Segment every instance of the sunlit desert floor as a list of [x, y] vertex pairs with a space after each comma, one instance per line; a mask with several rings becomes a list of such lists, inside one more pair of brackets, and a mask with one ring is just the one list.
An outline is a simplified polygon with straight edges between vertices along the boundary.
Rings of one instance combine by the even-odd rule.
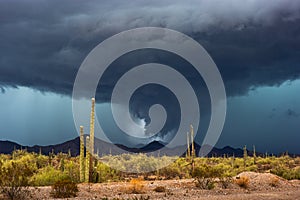
[[[132, 192], [130, 183], [126, 182], [99, 183], [97, 184], [80, 184], [78, 196], [75, 198], [68, 198], [71, 199], [106, 199], [110, 200], [117, 199], [140, 199], [144, 198], [155, 199], [193, 199], [230, 200], [251, 199], [255, 200], [266, 199], [270, 200], [279, 199], [283, 200], [288, 199], [295, 200], [300, 198], [300, 180], [296, 180], [288, 181], [268, 173], [263, 173], [245, 172], [241, 175], [245, 175], [250, 178], [249, 186], [245, 189], [240, 187], [236, 184], [230, 184], [228, 189], [223, 189], [217, 184], [215, 188], [211, 190], [206, 190], [200, 189], [195, 186], [195, 179], [170, 180], [148, 181], [143, 181], [139, 183], [140, 194], [133, 194]], [[30, 189], [33, 190], [35, 200], [36, 199], [51, 199], [50, 195], [51, 187], [39, 187]], [[165, 187], [165, 191], [159, 192], [154, 191], [154, 189], [159, 186]], [[278, 179], [275, 185], [271, 183], [274, 182], [274, 178]]]

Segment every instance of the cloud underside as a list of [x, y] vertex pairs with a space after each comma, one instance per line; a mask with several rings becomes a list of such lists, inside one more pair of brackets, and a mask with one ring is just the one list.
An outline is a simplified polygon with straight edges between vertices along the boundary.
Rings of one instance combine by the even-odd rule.
[[[3, 93], [6, 87], [26, 86], [42, 91], [70, 95], [72, 90], [77, 71], [82, 61], [95, 46], [110, 36], [124, 30], [138, 27], [151, 26], [165, 27], [180, 31], [190, 36], [204, 46], [216, 63], [223, 77], [228, 95], [244, 95], [251, 89], [264, 85], [273, 86], [279, 85], [285, 81], [299, 78], [300, 72], [300, 25], [300, 2], [296, 0], [284, 0], [265, 1], [255, 0], [241, 1], [237, 0], [223, 1], [219, 0], [203, 1], [133, 1], [102, 1], [40, 0], [19, 1], [15, 0], [5, 0], [0, 2], [0, 88]], [[101, 93], [98, 100], [104, 101], [108, 98], [109, 94]], [[107, 78], [105, 85], [109, 88], [113, 87]], [[153, 57], [159, 62], [160, 56], [154, 53]], [[139, 58], [129, 58], [129, 62]], [[193, 73], [187, 76], [193, 77]]]

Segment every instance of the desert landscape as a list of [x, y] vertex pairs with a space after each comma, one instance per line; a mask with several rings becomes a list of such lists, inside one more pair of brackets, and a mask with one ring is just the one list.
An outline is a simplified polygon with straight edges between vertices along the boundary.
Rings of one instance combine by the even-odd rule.
[[[128, 199], [133, 200], [137, 199], [141, 200], [145, 199], [169, 199], [173, 200], [180, 199], [197, 199], [202, 200], [206, 199], [213, 200], [239, 200], [248, 199], [259, 200], [263, 199], [270, 200], [278, 199], [283, 200], [295, 200], [300, 199], [300, 181], [298, 180], [288, 181], [270, 173], [263, 173], [243, 172], [239, 176], [248, 176], [250, 181], [248, 188], [241, 188], [233, 183], [226, 189], [219, 186], [211, 190], [203, 190], [196, 187], [194, 179], [169, 180], [159, 181], [141, 181], [136, 185], [124, 182], [89, 184], [80, 184], [78, 196], [74, 198], [67, 198], [70, 199], [82, 199], [87, 200], [91, 199], [110, 200], [115, 200]], [[36, 199], [54, 199], [50, 197], [51, 187], [39, 187], [34, 189], [34, 195]], [[132, 194], [133, 187], [137, 187], [141, 190], [136, 194]], [[273, 185], [275, 180], [277, 185]]]
[[[293, 157], [285, 155], [279, 157], [271, 156], [262, 157], [258, 156], [248, 156], [245, 150], [245, 157], [208, 157], [204, 158], [194, 157], [178, 157], [176, 161], [168, 166], [155, 171], [138, 173], [126, 173], [118, 171], [95, 159], [94, 168], [90, 173], [89, 179], [80, 181], [80, 156], [74, 157], [64, 153], [45, 155], [25, 152], [27, 150], [17, 150], [10, 154], [0, 154], [0, 180], [1, 194], [0, 199], [57, 199], [66, 198], [70, 199], [131, 200], [158, 199], [268, 199], [300, 199], [300, 157]], [[111, 161], [118, 159], [119, 163], [127, 167], [137, 166], [137, 168], [158, 166], [162, 162], [175, 158], [164, 156], [159, 158], [142, 154], [125, 154], [115, 156], [109, 155], [105, 157]], [[126, 164], [121, 158], [126, 158]]]
[[0, 0], [0, 200], [183, 200], [300, 200], [300, 6], [300, 0], [105, 0]]

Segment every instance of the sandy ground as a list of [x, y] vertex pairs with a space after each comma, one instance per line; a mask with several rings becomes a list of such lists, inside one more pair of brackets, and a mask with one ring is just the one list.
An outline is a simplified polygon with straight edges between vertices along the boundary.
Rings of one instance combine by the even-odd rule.
[[[265, 173], [262, 174], [250, 172], [244, 172], [237, 177], [247, 176], [250, 180], [248, 188], [246, 189], [240, 187], [235, 183], [230, 184], [228, 189], [222, 189], [219, 183], [213, 190], [205, 190], [197, 188], [193, 179], [172, 180], [154, 181], [142, 181], [136, 186], [140, 189], [140, 194], [133, 194], [132, 189], [133, 185], [127, 182], [120, 182], [96, 184], [80, 184], [78, 196], [75, 198], [68, 198], [71, 199], [78, 199], [82, 200], [107, 198], [111, 200], [115, 198], [124, 199], [132, 198], [149, 197], [150, 200], [155, 199], [197, 199], [202, 200], [206, 199], [211, 200], [244, 200], [248, 199], [259, 200], [263, 199], [272, 200], [276, 199], [281, 200], [289, 200], [287, 199], [295, 200], [300, 199], [300, 181], [296, 180], [288, 181], [271, 174]], [[34, 199], [51, 199], [50, 195], [51, 187], [30, 188], [34, 193]], [[155, 192], [154, 189], [158, 186], [163, 186], [166, 190], [163, 192]]]

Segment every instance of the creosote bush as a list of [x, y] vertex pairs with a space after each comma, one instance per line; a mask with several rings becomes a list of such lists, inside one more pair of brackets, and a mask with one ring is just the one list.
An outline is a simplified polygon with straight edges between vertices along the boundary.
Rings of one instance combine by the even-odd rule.
[[215, 178], [220, 177], [221, 177], [223, 173], [221, 169], [216, 167], [212, 167], [205, 164], [204, 165], [198, 166], [196, 167], [192, 173], [192, 177], [195, 178], [196, 182], [196, 186], [200, 188], [201, 189], [206, 189], [210, 190], [214, 188], [215, 186]]
[[35, 163], [33, 163], [31, 159], [32, 159], [30, 155], [24, 153], [24, 155], [13, 160], [8, 160], [4, 162], [0, 160], [0, 192], [6, 196], [11, 200], [26, 199], [31, 197], [28, 187], [30, 184], [29, 177], [35, 172], [36, 168]]
[[284, 165], [280, 164], [270, 170], [270, 172], [276, 175], [284, 178], [288, 180], [296, 179], [300, 180], [300, 167], [291, 169]]
[[52, 185], [57, 182], [61, 180], [64, 180], [70, 177], [66, 174], [55, 168], [51, 166], [47, 166], [47, 167], [41, 169], [40, 168], [38, 172], [31, 177], [32, 185], [39, 186], [47, 186]]
[[219, 182], [220, 182], [222, 188], [225, 189], [229, 188], [229, 187], [232, 183], [233, 182], [232, 177], [221, 177]]
[[79, 190], [78, 189], [77, 184], [71, 181], [72, 180], [65, 179], [67, 180], [60, 180], [55, 183], [52, 187], [51, 196], [55, 198], [65, 198], [76, 197]]

